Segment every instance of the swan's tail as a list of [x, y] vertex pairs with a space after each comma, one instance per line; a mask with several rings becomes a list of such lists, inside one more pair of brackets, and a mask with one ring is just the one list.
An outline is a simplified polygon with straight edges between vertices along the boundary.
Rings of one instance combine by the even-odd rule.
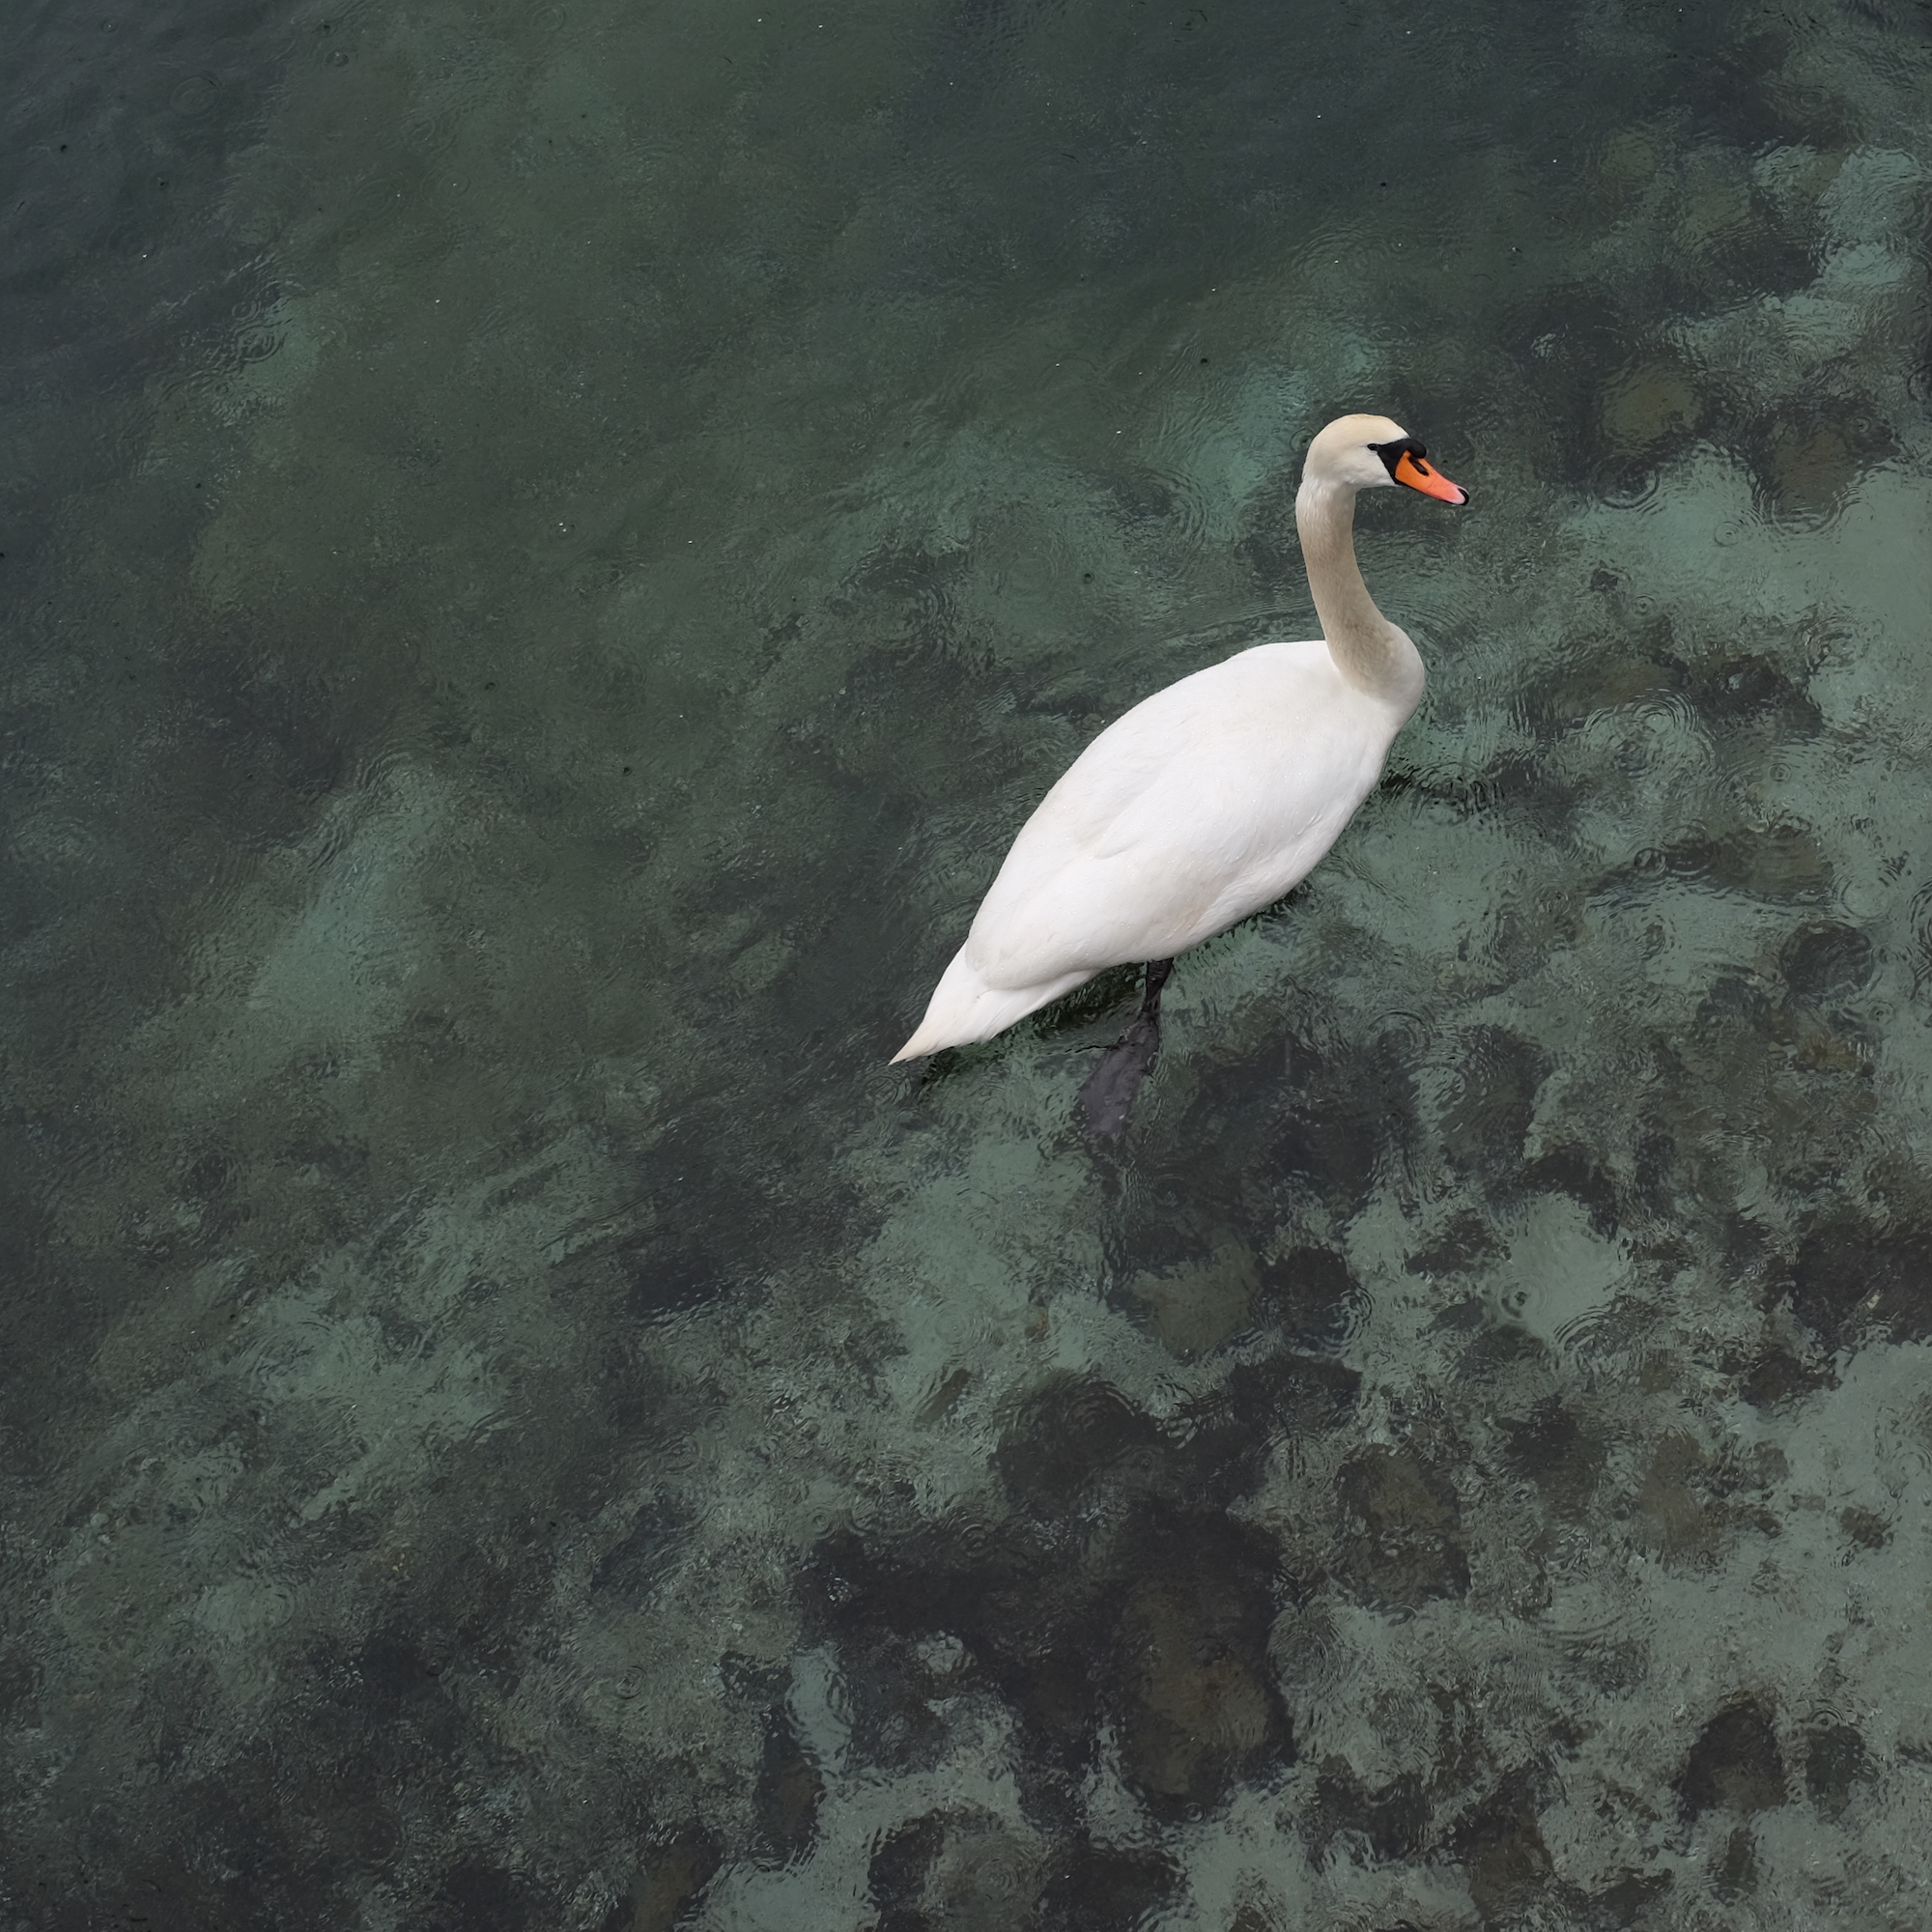
[[920, 1028], [894, 1058], [894, 1065], [952, 1047], [989, 1039], [1014, 1022], [1093, 977], [1092, 971], [1077, 971], [1017, 989], [991, 985], [968, 960], [964, 947], [942, 975]]

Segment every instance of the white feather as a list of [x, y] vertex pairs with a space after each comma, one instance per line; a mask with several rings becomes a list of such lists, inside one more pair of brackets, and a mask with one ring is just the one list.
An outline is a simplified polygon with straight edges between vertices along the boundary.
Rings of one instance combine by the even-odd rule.
[[1329, 426], [1312, 446], [1296, 512], [1324, 639], [1258, 645], [1154, 693], [1106, 728], [1066, 770], [1021, 830], [899, 1062], [991, 1037], [1111, 965], [1172, 958], [1281, 896], [1314, 868], [1378, 781], [1388, 747], [1422, 695], [1422, 666], [1407, 637], [1374, 609], [1354, 564], [1350, 527], [1354, 492], [1391, 479], [1375, 445], [1404, 438], [1387, 418], [1350, 417]]

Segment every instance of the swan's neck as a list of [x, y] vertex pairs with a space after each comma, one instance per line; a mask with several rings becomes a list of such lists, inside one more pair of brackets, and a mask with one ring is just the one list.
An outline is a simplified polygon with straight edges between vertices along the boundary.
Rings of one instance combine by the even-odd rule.
[[1423, 663], [1406, 634], [1384, 617], [1370, 596], [1356, 561], [1352, 534], [1354, 490], [1332, 483], [1306, 478], [1296, 498], [1296, 519], [1310, 586], [1324, 638], [1337, 668], [1348, 682], [1393, 706], [1406, 718], [1421, 700], [1425, 680]]

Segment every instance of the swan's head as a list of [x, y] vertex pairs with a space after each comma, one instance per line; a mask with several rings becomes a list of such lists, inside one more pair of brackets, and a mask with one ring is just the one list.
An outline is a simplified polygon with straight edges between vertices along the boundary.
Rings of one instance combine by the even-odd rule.
[[1427, 460], [1423, 446], [1392, 420], [1379, 415], [1349, 414], [1330, 423], [1312, 440], [1304, 468], [1304, 483], [1332, 484], [1352, 491], [1401, 484], [1446, 502], [1459, 505], [1468, 501], [1468, 493], [1440, 473]]

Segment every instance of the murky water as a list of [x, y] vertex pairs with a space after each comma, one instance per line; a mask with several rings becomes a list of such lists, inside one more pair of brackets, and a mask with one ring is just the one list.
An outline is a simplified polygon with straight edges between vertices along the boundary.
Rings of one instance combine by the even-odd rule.
[[[706, 1928], [1918, 1927], [1932, 1872], [1932, 16], [1915, 0], [1771, 5], [1439, 3], [428, 5], [168, 19], [51, 4], [3, 26], [7, 1125], [0, 1924], [23, 1927]], [[1151, 688], [1254, 640], [1313, 634], [1290, 508], [1308, 437], [1350, 408], [1390, 412], [1476, 493], [1468, 511], [1365, 498], [1364, 571], [1433, 670], [1383, 787], [1292, 900], [1181, 960], [1162, 1061], [1117, 1150], [1074, 1130], [1073, 1091], [1132, 1007], [1124, 974], [929, 1072], [888, 1067], [1015, 826], [1087, 736]]]

